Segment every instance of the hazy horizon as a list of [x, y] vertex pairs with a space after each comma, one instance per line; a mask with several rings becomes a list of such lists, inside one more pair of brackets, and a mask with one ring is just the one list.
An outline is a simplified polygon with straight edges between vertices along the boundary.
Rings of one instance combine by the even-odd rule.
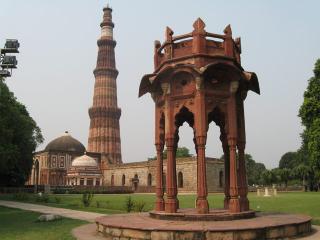
[[[264, 163], [268, 168], [277, 166], [280, 158], [285, 152], [297, 150], [300, 146], [300, 134], [303, 130], [297, 115], [309, 77], [313, 76], [313, 69], [316, 59], [320, 57], [319, 38], [320, 40], [319, 15], [320, 2], [316, 1], [245, 1], [173, 1], [166, 0], [159, 2], [143, 0], [137, 1], [108, 1], [113, 9], [114, 37], [117, 42], [116, 51], [116, 67], [120, 71], [117, 79], [118, 91], [118, 104], [122, 111], [120, 122], [122, 157], [124, 162], [143, 161], [155, 155], [154, 138], [154, 104], [149, 94], [138, 99], [138, 88], [142, 75], [153, 72], [153, 46], [154, 40], [164, 41], [165, 26], [170, 26], [176, 35], [191, 32], [193, 23], [199, 16], [205, 21], [207, 32], [222, 33], [226, 25], [231, 24], [234, 38], [240, 36], [242, 43], [242, 65], [245, 70], [256, 72], [260, 81], [261, 95], [249, 93], [245, 103], [246, 129], [247, 143], [246, 152], [251, 154], [254, 160]], [[106, 5], [106, 1], [71, 0], [67, 1], [13, 0], [2, 0], [0, 12], [0, 47], [3, 47], [6, 38], [17, 38], [21, 45], [18, 60], [18, 69], [14, 70], [12, 78], [7, 78], [6, 82], [15, 95], [26, 107], [41, 129], [45, 140], [38, 150], [42, 150], [48, 142], [68, 131], [86, 146], [89, 127], [88, 109], [92, 104], [94, 80], [93, 71], [95, 67], [97, 55], [97, 47], [96, 42], [100, 35], [100, 23], [102, 19], [102, 8]], [[222, 153], [218, 128], [211, 123], [208, 135], [207, 156], [220, 157]], [[179, 146], [186, 146], [194, 153], [191, 128], [184, 125], [180, 130], [180, 139]]]

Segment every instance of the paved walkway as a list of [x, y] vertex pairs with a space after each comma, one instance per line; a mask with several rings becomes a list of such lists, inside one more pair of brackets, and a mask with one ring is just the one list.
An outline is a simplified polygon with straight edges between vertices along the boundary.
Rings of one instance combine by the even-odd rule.
[[98, 217], [105, 216], [105, 214], [96, 213], [73, 210], [61, 208], [52, 207], [34, 204], [18, 202], [10, 201], [6, 201], [0, 200], [0, 206], [3, 206], [12, 208], [16, 208], [30, 211], [43, 213], [48, 214], [54, 214], [62, 216], [69, 218], [83, 220], [90, 222], [95, 222], [94, 220]]
[[91, 224], [82, 225], [73, 229], [72, 231], [72, 235], [78, 240], [107, 240], [107, 239], [100, 235], [98, 233], [96, 230], [96, 224], [91, 223]]

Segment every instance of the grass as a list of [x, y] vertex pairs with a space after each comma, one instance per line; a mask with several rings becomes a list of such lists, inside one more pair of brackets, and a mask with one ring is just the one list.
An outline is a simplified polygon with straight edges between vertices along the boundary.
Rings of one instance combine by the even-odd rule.
[[[287, 193], [278, 193], [278, 195], [274, 197], [259, 197], [254, 193], [249, 193], [250, 208], [259, 211], [291, 213], [297, 213], [309, 215], [313, 217], [313, 224], [320, 225], [320, 192], [289, 192]], [[39, 203], [45, 205], [64, 208], [87, 211], [109, 214], [124, 213], [125, 211], [125, 202], [127, 197], [131, 195], [133, 202], [145, 202], [145, 211], [152, 210], [155, 199], [154, 194], [98, 194], [94, 195], [93, 201], [89, 207], [84, 207], [81, 202], [82, 194], [63, 194], [61, 195], [51, 195], [48, 203]], [[194, 207], [196, 195], [179, 195], [180, 208], [189, 208]], [[222, 208], [224, 195], [222, 194], [209, 194], [208, 198], [210, 206], [216, 208]], [[0, 195], [0, 199], [15, 200], [12, 195]], [[29, 197], [29, 200], [24, 202], [35, 202], [34, 197]], [[58, 204], [54, 199], [56, 197], [60, 198], [60, 202]]]
[[28, 211], [3, 207], [0, 207], [0, 240], [43, 240], [43, 239], [50, 240], [69, 240], [74, 239], [71, 234], [71, 229], [82, 224], [87, 223], [84, 221], [76, 220], [64, 218], [63, 219], [51, 222], [38, 222], [36, 221], [40, 214]]

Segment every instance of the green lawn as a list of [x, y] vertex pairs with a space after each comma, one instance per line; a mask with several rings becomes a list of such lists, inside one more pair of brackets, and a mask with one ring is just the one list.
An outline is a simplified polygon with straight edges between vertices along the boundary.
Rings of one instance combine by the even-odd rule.
[[[288, 193], [280, 193], [275, 197], [258, 197], [253, 193], [249, 194], [250, 207], [255, 210], [273, 212], [298, 213], [310, 215], [314, 218], [314, 224], [320, 225], [320, 192], [290, 192]], [[144, 210], [147, 211], [152, 209], [155, 198], [154, 194], [133, 194], [129, 195], [125, 194], [121, 195], [111, 194], [108, 195], [104, 194], [95, 194], [90, 207], [84, 207], [81, 201], [82, 195], [78, 194], [65, 194], [61, 195], [50, 195], [49, 203], [39, 203], [51, 206], [95, 212], [112, 214], [125, 212], [125, 202], [127, 197], [131, 196], [135, 203], [145, 202], [145, 206]], [[179, 195], [180, 207], [183, 208], [187, 208], [194, 207], [195, 199], [195, 195]], [[222, 194], [209, 194], [208, 200], [209, 200], [210, 207], [218, 208], [222, 208], [224, 195]], [[15, 200], [12, 195], [0, 195], [0, 199]], [[28, 200], [30, 202], [35, 202], [35, 198], [31, 194]], [[56, 198], [60, 199], [57, 204]]]
[[51, 222], [36, 222], [37, 218], [41, 214], [23, 210], [0, 207], [0, 239], [3, 240], [44, 240], [69, 240], [74, 239], [71, 234], [71, 229], [82, 224], [87, 223], [83, 221], [63, 218], [63, 219]]

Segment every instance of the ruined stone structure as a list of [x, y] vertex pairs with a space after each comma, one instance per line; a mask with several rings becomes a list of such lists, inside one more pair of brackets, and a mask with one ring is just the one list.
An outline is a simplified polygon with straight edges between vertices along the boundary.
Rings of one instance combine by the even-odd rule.
[[[97, 152], [107, 156], [109, 163], [116, 164], [122, 163], [121, 152], [120, 130], [119, 121], [121, 114], [121, 110], [117, 104], [117, 87], [116, 80], [118, 73], [115, 64], [115, 54], [114, 49], [116, 45], [116, 42], [113, 38], [113, 31], [114, 25], [112, 21], [112, 10], [109, 6], [103, 9], [104, 13], [101, 25], [101, 36], [97, 43], [99, 48], [96, 67], [94, 71], [95, 80], [93, 102], [93, 106], [89, 109], [90, 123], [88, 146], [88, 152]], [[103, 161], [102, 167], [105, 167], [106, 162]], [[104, 161], [104, 157], [101, 158]]]
[[[179, 207], [177, 196], [177, 171], [175, 154], [179, 139], [179, 128], [186, 121], [194, 132], [194, 141], [197, 154], [197, 197], [196, 204], [197, 212], [203, 214], [209, 213], [209, 205], [207, 199], [207, 181], [205, 152], [207, 133], [210, 123], [214, 123], [220, 127], [220, 138], [225, 156], [225, 209], [232, 213], [244, 212], [249, 210], [249, 203], [247, 197], [247, 185], [244, 155], [245, 147], [245, 134], [244, 101], [249, 90], [260, 93], [258, 80], [255, 73], [247, 72], [242, 69], [240, 60], [241, 48], [240, 38], [233, 39], [230, 24], [225, 29], [223, 35], [206, 32], [204, 22], [199, 18], [193, 23], [193, 32], [178, 36], [173, 36], [173, 31], [167, 26], [166, 33], [166, 41], [161, 45], [159, 41], [155, 41], [154, 58], [154, 73], [146, 75], [142, 78], [139, 91], [139, 97], [150, 91], [155, 104], [155, 143], [157, 152], [156, 203], [155, 210], [170, 213], [176, 213]], [[164, 144], [167, 149], [166, 199], [164, 202], [163, 175], [163, 154]], [[237, 152], [239, 157], [238, 162], [236, 158]]]

